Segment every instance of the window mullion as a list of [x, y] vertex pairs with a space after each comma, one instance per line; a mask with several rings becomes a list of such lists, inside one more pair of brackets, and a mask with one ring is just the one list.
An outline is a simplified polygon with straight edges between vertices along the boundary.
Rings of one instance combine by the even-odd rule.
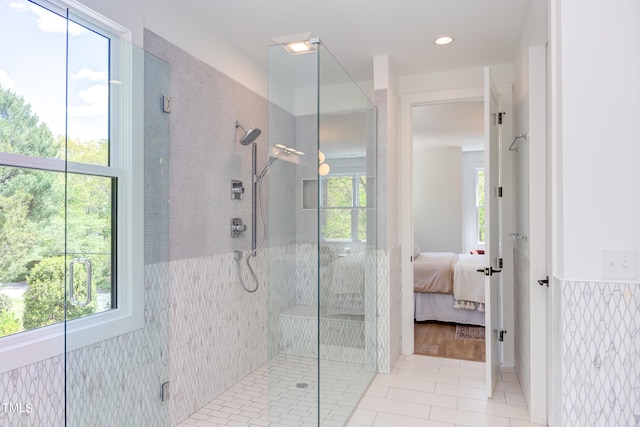
[[2, 152], [0, 155], [0, 166], [17, 167], [48, 171], [65, 172], [65, 161], [61, 159], [56, 159], [36, 157], [20, 154]]

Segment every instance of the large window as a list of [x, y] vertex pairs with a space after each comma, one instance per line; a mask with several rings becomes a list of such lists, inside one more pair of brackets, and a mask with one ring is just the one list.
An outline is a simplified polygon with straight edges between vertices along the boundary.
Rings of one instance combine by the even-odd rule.
[[[132, 65], [132, 49], [123, 49], [123, 44], [108, 26], [104, 27], [88, 16], [71, 12], [59, 3], [32, 2], [24, 0], [0, 0], [0, 157], [0, 352], [9, 338], [40, 330], [37, 341], [50, 332], [49, 328], [65, 320], [76, 322], [125, 308], [130, 316], [132, 312], [132, 252], [125, 229], [131, 227], [132, 207], [128, 200], [132, 190], [130, 169], [133, 163], [131, 129], [125, 129], [132, 107], [122, 108], [132, 87], [123, 64]], [[102, 317], [95, 321], [88, 320], [81, 325], [83, 329], [106, 320]], [[28, 338], [21, 338], [6, 347], [15, 347], [15, 342], [28, 343]], [[99, 338], [99, 333], [93, 331], [88, 334]]]
[[346, 174], [342, 175], [330, 175], [321, 179], [320, 196], [322, 239], [328, 241], [366, 241], [366, 232], [367, 182], [365, 174]]

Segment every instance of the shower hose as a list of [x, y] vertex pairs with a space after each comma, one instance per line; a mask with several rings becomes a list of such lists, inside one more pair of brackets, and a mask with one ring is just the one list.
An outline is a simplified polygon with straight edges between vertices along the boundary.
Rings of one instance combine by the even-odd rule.
[[255, 283], [255, 288], [249, 289], [245, 284], [242, 275], [240, 261], [242, 258], [242, 251], [235, 251], [234, 256], [237, 266], [237, 270], [240, 284], [244, 290], [250, 293], [256, 292], [259, 287], [259, 282], [254, 270], [250, 262], [251, 258], [254, 257], [257, 251], [261, 247], [267, 236], [267, 232], [265, 216], [262, 197], [262, 179], [253, 177], [258, 180], [257, 190], [258, 190], [257, 196], [259, 205], [260, 215], [263, 228], [263, 234], [259, 242], [257, 243], [255, 248], [249, 254], [245, 261], [248, 268]]

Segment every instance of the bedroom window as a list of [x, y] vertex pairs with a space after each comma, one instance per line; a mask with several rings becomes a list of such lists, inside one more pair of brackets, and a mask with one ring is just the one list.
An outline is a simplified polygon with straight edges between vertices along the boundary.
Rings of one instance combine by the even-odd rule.
[[366, 241], [366, 228], [367, 186], [365, 174], [354, 174], [331, 175], [321, 179], [320, 217], [322, 234], [322, 239], [328, 241]]
[[477, 239], [479, 244], [485, 242], [485, 173], [484, 168], [476, 168], [476, 181], [475, 185], [476, 203], [476, 219]]

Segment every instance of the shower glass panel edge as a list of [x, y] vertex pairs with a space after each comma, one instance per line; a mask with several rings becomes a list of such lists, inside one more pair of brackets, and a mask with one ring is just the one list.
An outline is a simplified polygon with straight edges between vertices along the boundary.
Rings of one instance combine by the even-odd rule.
[[319, 408], [321, 425], [345, 424], [366, 390], [376, 371], [376, 302], [377, 286], [375, 209], [374, 208], [376, 151], [375, 126], [376, 111], [373, 104], [335, 58], [324, 44], [318, 46], [319, 59], [318, 106], [319, 242], [318, 252], [319, 286]]
[[[269, 362], [268, 367], [269, 425], [277, 425], [294, 409], [300, 425], [342, 425], [346, 423], [376, 371], [376, 252], [374, 195], [375, 191], [375, 109], [372, 104], [324, 46], [318, 42], [310, 54], [291, 55], [280, 45], [269, 47], [269, 155], [282, 161], [272, 161], [268, 176], [269, 286]], [[292, 147], [304, 154], [283, 156], [277, 145]]]

